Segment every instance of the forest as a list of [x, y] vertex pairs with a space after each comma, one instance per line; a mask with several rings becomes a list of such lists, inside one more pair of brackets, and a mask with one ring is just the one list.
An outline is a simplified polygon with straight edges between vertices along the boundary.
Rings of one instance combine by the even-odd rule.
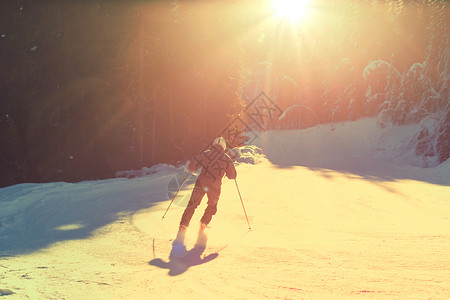
[[280, 115], [265, 129], [278, 130], [302, 129], [321, 124], [356, 120], [365, 117], [377, 117], [379, 126], [398, 126], [411, 123], [422, 124], [414, 142], [418, 155], [433, 158], [423, 167], [434, 167], [450, 158], [450, 124], [449, 33], [450, 8], [447, 1], [425, 0], [409, 1], [395, 0], [311, 0], [306, 3], [308, 11], [301, 20], [282, 19], [274, 11], [269, 0], [198, 1], [88, 0], [2, 0], [0, 4], [0, 187], [26, 182], [75, 181], [115, 177], [115, 172], [163, 163], [177, 164], [197, 154], [256, 98], [263, 93], [280, 109]]

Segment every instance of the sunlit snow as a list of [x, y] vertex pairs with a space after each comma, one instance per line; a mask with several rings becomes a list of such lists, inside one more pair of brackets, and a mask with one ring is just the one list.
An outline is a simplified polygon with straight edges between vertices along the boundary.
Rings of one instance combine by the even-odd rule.
[[415, 166], [420, 159], [409, 144], [419, 125], [379, 127], [375, 118], [320, 126], [302, 130], [261, 132], [252, 146], [239, 149], [236, 164], [238, 175], [237, 180], [252, 230], [248, 230], [247, 223], [234, 181], [224, 179], [218, 211], [207, 230], [209, 239], [204, 252], [193, 249], [198, 230], [198, 223], [206, 201], [198, 208], [187, 233], [186, 243], [187, 257], [181, 261], [169, 257], [180, 219], [194, 180], [188, 181], [162, 221], [163, 215], [171, 200], [170, 181], [186, 172], [185, 166], [161, 165], [118, 173], [119, 178], [71, 183], [21, 184], [0, 189], [0, 294], [7, 299], [164, 299], [338, 299], [367, 297], [377, 299], [445, 299], [450, 293], [448, 277], [450, 254], [450, 187], [450, 165], [448, 161], [434, 168], [422, 168]]

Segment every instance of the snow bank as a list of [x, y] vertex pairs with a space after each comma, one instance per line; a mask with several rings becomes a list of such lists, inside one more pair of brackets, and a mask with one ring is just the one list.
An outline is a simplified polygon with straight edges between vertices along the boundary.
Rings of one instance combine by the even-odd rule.
[[269, 131], [261, 133], [255, 143], [257, 146], [261, 147], [269, 159], [284, 164], [288, 164], [301, 165], [310, 162], [335, 162], [346, 159], [363, 158], [371, 151], [378, 148], [375, 144], [380, 134], [379, 129], [373, 119], [366, 119], [353, 122], [329, 124], [324, 124], [303, 130], [275, 131]]
[[173, 172], [176, 173], [181, 172], [185, 172], [185, 166], [183, 166], [177, 167], [172, 165], [166, 164], [159, 164], [151, 167], [143, 167], [142, 169], [138, 170], [125, 170], [116, 172], [116, 176], [119, 177], [129, 178], [142, 177], [162, 172], [169, 173]]
[[163, 171], [141, 178], [136, 178], [132, 180], [120, 178], [69, 183], [61, 182], [34, 184], [20, 184], [0, 189], [0, 251], [9, 251], [10, 248], [20, 252], [44, 247], [60, 240], [84, 238], [103, 226], [113, 221], [127, 216], [135, 211], [153, 206], [155, 202], [167, 200], [167, 186], [160, 183], [165, 183], [175, 171], [170, 172], [171, 168], [165, 168], [159, 166], [152, 169], [159, 169]]
[[270, 161], [281, 166], [289, 166], [298, 165], [311, 167], [326, 168], [351, 172], [357, 172], [363, 170], [377, 170], [377, 174], [382, 174], [385, 169], [395, 166], [412, 167], [424, 167], [437, 166], [431, 164], [433, 157], [424, 158], [416, 153], [416, 138], [423, 124], [413, 124], [397, 126], [388, 123], [380, 127], [376, 118], [364, 118], [356, 121], [332, 124], [324, 124], [302, 130], [276, 131], [269, 131], [260, 133], [254, 144], [261, 148]]
[[233, 161], [237, 163], [257, 164], [261, 162], [266, 159], [265, 155], [263, 153], [262, 149], [254, 145], [247, 145], [242, 147], [231, 149], [229, 153], [230, 157], [232, 157]]
[[[161, 164], [155, 165], [151, 167], [144, 167], [138, 170], [125, 170], [116, 172], [116, 177], [129, 178], [144, 177], [158, 173], [158, 175], [171, 174], [183, 173], [187, 172], [187, 161], [186, 163], [177, 167], [173, 165], [167, 164]], [[230, 149], [228, 153], [234, 162], [238, 163], [256, 164], [264, 160], [265, 157], [260, 148], [254, 145], [246, 145], [238, 148]]]

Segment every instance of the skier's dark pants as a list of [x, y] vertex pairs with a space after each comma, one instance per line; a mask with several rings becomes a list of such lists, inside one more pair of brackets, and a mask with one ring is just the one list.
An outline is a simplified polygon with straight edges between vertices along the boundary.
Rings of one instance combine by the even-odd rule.
[[200, 204], [202, 199], [206, 193], [208, 197], [207, 207], [202, 218], [201, 219], [201, 223], [208, 225], [212, 218], [212, 216], [216, 214], [217, 210], [217, 205], [219, 198], [220, 193], [220, 189], [212, 188], [204, 186], [197, 180], [187, 207], [184, 212], [181, 219], [180, 225], [189, 226], [190, 221], [196, 209]]

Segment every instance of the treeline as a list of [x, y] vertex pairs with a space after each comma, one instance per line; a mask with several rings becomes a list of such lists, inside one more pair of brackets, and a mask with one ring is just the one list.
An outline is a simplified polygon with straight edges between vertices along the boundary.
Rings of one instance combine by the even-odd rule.
[[225, 125], [233, 114], [239, 111], [239, 94], [241, 78], [240, 50], [233, 38], [239, 24], [225, 22], [226, 13], [211, 5], [179, 7], [172, 1], [2, 1], [0, 11], [0, 62], [1, 66], [0, 149], [0, 186], [23, 182], [41, 182], [59, 180], [72, 181], [111, 177], [118, 170], [138, 168], [158, 163], [184, 159], [201, 150]]
[[[391, 100], [386, 91], [404, 86], [404, 100], [413, 108], [419, 104], [424, 88], [439, 93], [448, 86], [449, 42], [450, 8], [446, 1], [421, 1], [311, 1], [311, 17], [301, 26], [294, 28], [286, 24], [275, 27], [267, 23], [261, 27], [262, 42], [258, 47], [270, 49], [270, 54], [263, 60], [253, 62], [253, 76], [244, 89], [245, 98], [251, 98], [255, 90], [262, 89], [276, 100], [279, 106], [286, 108], [296, 105], [303, 105], [314, 110], [318, 122], [324, 123], [358, 119], [364, 116], [374, 116], [382, 110], [383, 103]], [[403, 82], [393, 82], [391, 73], [387, 70], [375, 69], [381, 67], [380, 60], [398, 73], [398, 80], [403, 74], [408, 75]], [[421, 86], [413, 76], [418, 76], [421, 67], [421, 80], [430, 83], [429, 87]]]
[[311, 18], [298, 27], [282, 26], [274, 27], [269, 24], [261, 27], [261, 47], [271, 49], [267, 59], [258, 64], [254, 62], [253, 76], [244, 89], [244, 99], [249, 99], [261, 89], [270, 95], [285, 112], [276, 128], [283, 129], [293, 129], [309, 127], [321, 123], [331, 123], [358, 119], [362, 117], [378, 116], [380, 126], [421, 123], [414, 145], [416, 153], [425, 157], [421, 166], [434, 166], [447, 160], [450, 156], [450, 52], [450, 20], [450, 8], [447, 1], [311, 1]]
[[[264, 91], [284, 110], [294, 106], [283, 121], [283, 128], [300, 128], [320, 123], [352, 120], [365, 116], [374, 116], [383, 111], [399, 124], [410, 120], [396, 121], [394, 110], [405, 101], [408, 114], [418, 108], [425, 108], [430, 113], [448, 110], [448, 32], [449, 8], [445, 1], [310, 1], [309, 17], [295, 26], [288, 21], [276, 19], [268, 7], [255, 0], [215, 1], [82, 1], [6, 0], [0, 2], [0, 187], [22, 182], [71, 181], [112, 177], [115, 171], [186, 159], [200, 151], [259, 92]], [[414, 92], [418, 86], [407, 72], [425, 76], [427, 85], [418, 93]], [[400, 74], [397, 82], [391, 75], [393, 69]], [[424, 97], [434, 102], [422, 105]], [[397, 90], [395, 98], [389, 93]]]

